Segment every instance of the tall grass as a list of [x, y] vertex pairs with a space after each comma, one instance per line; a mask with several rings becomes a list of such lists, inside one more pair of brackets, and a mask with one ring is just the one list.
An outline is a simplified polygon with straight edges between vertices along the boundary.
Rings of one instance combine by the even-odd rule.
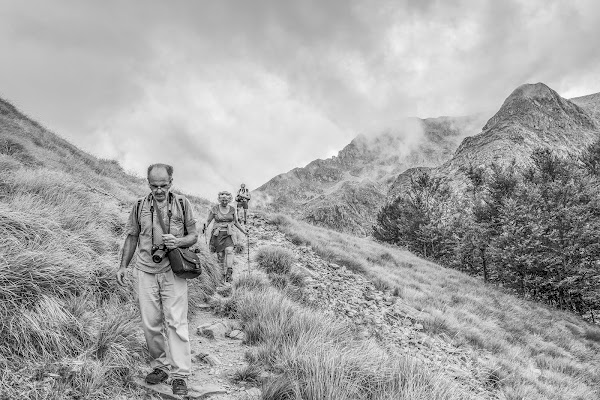
[[247, 343], [259, 347], [251, 361], [267, 369], [272, 377], [263, 383], [262, 398], [266, 400], [285, 399], [305, 399], [309, 400], [338, 399], [412, 399], [416, 400], [465, 399], [469, 397], [453, 384], [438, 374], [429, 372], [425, 367], [414, 360], [389, 354], [373, 341], [358, 339], [351, 326], [311, 309], [304, 308], [273, 288], [264, 285], [264, 280], [245, 276], [238, 280], [233, 297], [235, 316], [241, 319], [246, 333]]
[[73, 177], [57, 171], [19, 168], [2, 176], [3, 196], [0, 207], [0, 359], [12, 361], [0, 365], [4, 379], [0, 389], [3, 398], [58, 398], [81, 397], [111, 398], [121, 390], [111, 385], [134, 373], [142, 357], [142, 346], [138, 339], [137, 315], [129, 291], [114, 284], [114, 269], [117, 264], [118, 238], [116, 234], [124, 221], [116, 205], [105, 205]]
[[457, 271], [445, 268], [419, 258], [404, 250], [302, 223], [281, 215], [269, 218], [290, 240], [310, 247], [325, 260], [336, 263], [363, 274], [376, 282], [383, 281], [386, 285], [379, 285], [380, 289], [388, 290], [394, 288], [393, 293], [399, 296], [398, 304], [406, 309], [419, 311], [422, 324], [432, 335], [439, 335], [459, 346], [474, 348], [490, 357], [488, 363], [482, 366], [481, 381], [487, 386], [491, 380], [501, 395], [509, 399], [585, 399], [600, 398], [600, 327], [589, 324], [577, 316], [509, 295]]
[[269, 274], [285, 274], [289, 273], [295, 260], [294, 255], [291, 251], [282, 247], [272, 246], [262, 246], [256, 251], [255, 258], [259, 266]]
[[[81, 398], [112, 399], [122, 394], [130, 398], [143, 398], [128, 383], [145, 365], [143, 344], [141, 340], [137, 307], [131, 290], [116, 284], [115, 277], [127, 214], [137, 196], [114, 185], [112, 193], [125, 196], [122, 200], [90, 188], [86, 175], [73, 175], [63, 171], [44, 168], [25, 168], [14, 162], [14, 167], [0, 176], [0, 284], [0, 398], [23, 399], [50, 399]], [[192, 293], [205, 297], [214, 291], [218, 277], [216, 267], [208, 270], [202, 278], [191, 284]]]
[[[130, 379], [145, 363], [137, 310], [132, 289], [118, 286], [115, 280], [126, 219], [136, 199], [147, 193], [148, 189], [144, 179], [125, 173], [116, 161], [99, 159], [82, 151], [25, 116], [10, 105], [0, 100], [0, 233], [0, 399], [83, 399], [146, 398], [145, 394], [132, 389]], [[216, 263], [208, 263], [208, 271], [191, 285], [191, 303], [214, 292], [218, 278]], [[209, 203], [201, 198], [190, 197], [197, 218], [201, 220]]]

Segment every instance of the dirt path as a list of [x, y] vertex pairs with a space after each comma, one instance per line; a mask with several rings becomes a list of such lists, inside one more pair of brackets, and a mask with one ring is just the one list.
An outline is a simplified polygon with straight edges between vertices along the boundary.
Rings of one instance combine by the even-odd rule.
[[[215, 394], [205, 397], [211, 400], [247, 400], [260, 398], [260, 391], [248, 384], [240, 383], [235, 383], [230, 379], [236, 371], [246, 366], [245, 354], [249, 347], [243, 344], [242, 332], [237, 338], [230, 338], [228, 334], [237, 332], [240, 327], [237, 321], [216, 316], [207, 305], [195, 311], [189, 322], [193, 365], [189, 385], [202, 387], [208, 385], [220, 387], [227, 392], [222, 394]], [[248, 272], [247, 252], [242, 254], [236, 254], [234, 261], [234, 277]], [[253, 236], [252, 221], [248, 220], [251, 252], [255, 249], [256, 240]], [[218, 288], [220, 292], [230, 290], [230, 284]], [[238, 239], [246, 241], [241, 234]]]

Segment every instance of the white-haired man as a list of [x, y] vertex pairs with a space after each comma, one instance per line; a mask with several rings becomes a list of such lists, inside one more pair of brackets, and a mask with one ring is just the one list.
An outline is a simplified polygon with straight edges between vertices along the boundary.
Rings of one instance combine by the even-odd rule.
[[[147, 175], [150, 193], [136, 202], [130, 214], [126, 227], [127, 236], [123, 247], [121, 264], [117, 274], [118, 284], [125, 285], [126, 270], [137, 248], [138, 252], [134, 266], [134, 272], [137, 276], [137, 290], [143, 330], [151, 358], [151, 366], [154, 370], [148, 374], [145, 379], [148, 384], [157, 384], [167, 380], [170, 374], [173, 393], [179, 395], [186, 395], [188, 391], [186, 382], [191, 370], [191, 357], [188, 327], [188, 289], [186, 280], [175, 275], [172, 270], [165, 250], [180, 247], [188, 247], [196, 243], [198, 235], [191, 205], [187, 199], [171, 192], [173, 168], [165, 164], [153, 164], [148, 168]], [[162, 218], [167, 232], [163, 232], [159, 218]]]

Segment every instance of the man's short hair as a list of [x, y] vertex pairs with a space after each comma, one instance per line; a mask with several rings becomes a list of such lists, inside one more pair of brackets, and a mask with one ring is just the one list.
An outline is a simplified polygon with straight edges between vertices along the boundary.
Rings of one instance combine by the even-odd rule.
[[149, 166], [147, 172], [147, 178], [149, 178], [149, 176], [152, 170], [156, 168], [164, 168], [168, 174], [169, 178], [172, 178], [173, 172], [173, 167], [170, 165], [162, 163], [157, 163]]

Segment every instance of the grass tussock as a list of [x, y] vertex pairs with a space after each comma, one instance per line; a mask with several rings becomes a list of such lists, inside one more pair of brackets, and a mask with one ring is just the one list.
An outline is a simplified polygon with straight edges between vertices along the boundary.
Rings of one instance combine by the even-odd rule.
[[14, 361], [0, 366], [2, 377], [1, 392], [9, 398], [113, 398], [135, 371], [142, 358], [142, 347], [137, 337], [139, 333], [137, 314], [130, 291], [115, 284], [114, 275], [119, 249], [115, 226], [125, 222], [117, 213], [117, 208], [104, 205], [67, 176], [57, 172], [19, 169], [2, 178], [7, 190], [0, 203], [0, 358]]
[[[124, 387], [143, 360], [142, 344], [139, 339], [139, 320], [131, 289], [117, 286], [115, 277], [126, 214], [121, 211], [119, 202], [89, 190], [85, 183], [64, 172], [18, 167], [1, 176], [0, 183], [4, 190], [0, 202], [0, 341], [0, 360], [14, 360], [0, 365], [0, 392], [7, 398], [86, 398], [111, 399], [121, 393], [128, 393], [130, 398], [136, 398], [135, 391]], [[202, 293], [214, 291], [218, 279], [210, 268], [203, 278], [194, 283]]]
[[[482, 384], [496, 388], [500, 396], [509, 399], [521, 398], [550, 400], [600, 398], [600, 328], [587, 323], [575, 315], [518, 298], [486, 285], [474, 278], [421, 259], [399, 248], [309, 225], [282, 215], [270, 217], [270, 222], [277, 225], [279, 230], [310, 247], [323, 258], [364, 274], [381, 290], [392, 290], [392, 294], [401, 299], [401, 303], [421, 312], [422, 324], [427, 332], [449, 338], [458, 346], [468, 346], [488, 353], [494, 366], [488, 375], [486, 366], [482, 366], [481, 377]], [[353, 260], [349, 266], [345, 264], [347, 258]], [[536, 372], [532, 372], [532, 365], [536, 365]]]
[[270, 274], [285, 274], [289, 273], [295, 261], [294, 254], [289, 250], [282, 247], [272, 246], [261, 246], [256, 253], [255, 258], [259, 266], [266, 272]]
[[262, 373], [263, 373], [262, 369], [258, 365], [252, 363], [236, 370], [233, 374], [231, 378], [232, 381], [237, 383], [244, 382], [252, 384], [257, 385], [261, 383], [263, 379]]
[[[274, 288], [256, 285], [253, 277], [238, 280], [238, 290], [234, 291], [235, 316], [241, 319], [246, 335], [247, 344], [256, 346], [254, 351], [247, 353], [252, 365], [260, 365], [273, 376], [262, 384], [263, 399], [449, 399], [469, 398], [441, 376], [432, 373], [417, 362], [400, 357], [391, 356], [374, 342], [357, 339], [351, 327], [340, 321], [332, 321], [330, 317], [299, 305]], [[246, 279], [253, 280], [249, 284], [242, 283]]]

